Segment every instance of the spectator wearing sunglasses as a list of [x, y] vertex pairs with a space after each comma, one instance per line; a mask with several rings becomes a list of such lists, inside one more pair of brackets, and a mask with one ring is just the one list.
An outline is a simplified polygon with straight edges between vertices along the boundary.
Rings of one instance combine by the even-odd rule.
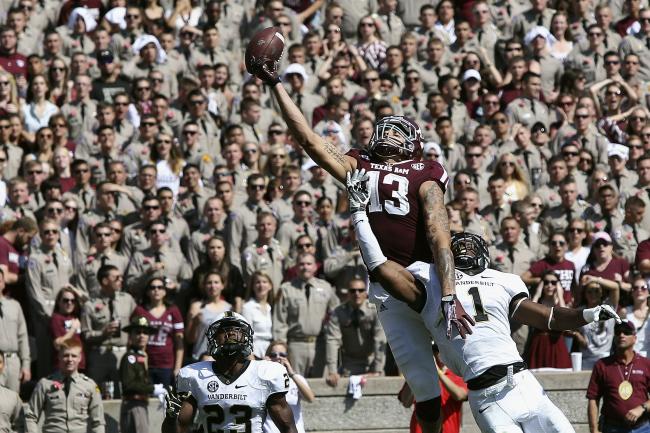
[[[288, 391], [286, 397], [287, 402], [292, 411], [296, 428], [299, 433], [304, 433], [305, 430], [300, 401], [304, 399], [311, 404], [315, 400], [315, 396], [308, 383], [303, 376], [294, 370], [289, 360], [288, 348], [286, 344], [281, 342], [275, 341], [270, 344], [266, 352], [265, 358], [270, 361], [277, 362], [283, 365], [287, 370], [290, 379]], [[262, 429], [262, 433], [279, 433], [279, 431], [270, 417], [267, 417]]]
[[[636, 352], [634, 348], [637, 338], [637, 331], [633, 323], [626, 320], [614, 327], [614, 337], [613, 354], [598, 361], [593, 368], [586, 395], [588, 402], [588, 419], [591, 431], [600, 431], [604, 433], [625, 432], [641, 432], [648, 428], [650, 404], [648, 392], [648, 384], [650, 380], [650, 360]], [[602, 405], [599, 418], [598, 404], [602, 399]]]
[[[55, 361], [55, 369], [60, 368], [59, 363], [58, 352], [62, 349], [65, 342], [71, 340], [75, 341], [83, 347], [83, 342], [81, 338], [81, 324], [80, 320], [82, 303], [78, 292], [70, 287], [64, 287], [59, 292], [55, 301], [55, 308], [50, 323], [50, 330], [53, 341]], [[79, 369], [85, 370], [85, 356], [82, 350]]]
[[626, 319], [635, 325], [637, 332], [637, 341], [635, 345], [635, 351], [640, 352], [642, 351], [647, 353], [648, 347], [650, 340], [646, 340], [650, 307], [648, 304], [649, 294], [649, 281], [640, 274], [635, 274], [630, 278], [632, 285], [631, 294], [632, 302], [624, 310]]
[[385, 352], [386, 338], [378, 319], [377, 312], [370, 304], [367, 299], [367, 290], [365, 280], [356, 277], [348, 283], [346, 292], [347, 300], [335, 308], [326, 328], [326, 355], [328, 371], [327, 382], [330, 386], [336, 387], [341, 376], [359, 375], [378, 376], [383, 373], [385, 361]]
[[602, 286], [604, 290], [613, 291], [619, 291], [623, 305], [626, 305], [630, 300], [631, 285], [628, 281], [630, 266], [627, 260], [613, 256], [613, 245], [611, 236], [607, 232], [599, 231], [592, 235], [593, 242], [591, 246], [591, 251], [586, 264], [581, 271], [580, 283], [584, 285], [592, 281], [596, 281]]

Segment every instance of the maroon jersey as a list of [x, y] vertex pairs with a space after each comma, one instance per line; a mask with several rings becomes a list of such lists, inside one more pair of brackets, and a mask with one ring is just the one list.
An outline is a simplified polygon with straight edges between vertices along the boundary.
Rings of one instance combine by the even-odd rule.
[[420, 186], [427, 181], [436, 181], [445, 192], [448, 181], [448, 174], [440, 164], [434, 161], [419, 161], [409, 160], [394, 164], [372, 163], [367, 153], [352, 149], [346, 154], [356, 159], [358, 169], [365, 169], [369, 175], [369, 187], [371, 194], [367, 210], [370, 224], [386, 257], [406, 267], [416, 261], [431, 262], [432, 256], [426, 234], [424, 211], [421, 207], [419, 197]]

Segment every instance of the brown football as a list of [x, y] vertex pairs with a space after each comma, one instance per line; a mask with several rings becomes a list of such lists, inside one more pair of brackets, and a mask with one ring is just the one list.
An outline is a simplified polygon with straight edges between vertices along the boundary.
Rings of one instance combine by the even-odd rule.
[[282, 55], [284, 47], [284, 39], [278, 27], [269, 27], [258, 32], [252, 37], [246, 49], [245, 56], [245, 62], [248, 72], [251, 73], [251, 66], [253, 62], [257, 62], [260, 58], [265, 63], [269, 62], [271, 63], [279, 61]]

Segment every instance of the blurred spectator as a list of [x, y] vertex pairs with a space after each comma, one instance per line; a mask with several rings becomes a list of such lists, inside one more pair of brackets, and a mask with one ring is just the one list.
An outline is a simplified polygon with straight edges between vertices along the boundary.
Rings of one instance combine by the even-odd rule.
[[331, 386], [336, 386], [341, 375], [346, 377], [352, 375], [378, 376], [382, 374], [384, 367], [386, 338], [379, 322], [376, 309], [372, 308], [369, 303], [365, 281], [360, 279], [352, 279], [347, 286], [347, 302], [341, 304], [334, 309], [326, 328], [326, 352], [328, 372], [327, 383]]
[[[571, 360], [561, 331], [555, 331], [535, 329], [531, 332], [525, 358], [529, 368], [571, 368]], [[541, 276], [541, 281], [532, 300], [548, 307], [565, 307], [563, 291], [559, 278], [555, 271], [551, 270], [545, 270]]]
[[327, 319], [339, 302], [334, 290], [327, 282], [314, 277], [316, 270], [316, 263], [314, 255], [306, 253], [298, 255], [297, 262], [299, 269], [299, 274], [297, 278], [280, 286], [279, 294], [273, 313], [273, 339], [287, 342], [291, 355], [290, 359], [296, 370], [308, 377], [321, 377], [324, 368], [325, 336], [323, 331]]
[[29, 337], [27, 333], [27, 324], [21, 307], [19, 303], [12, 299], [4, 297], [3, 293], [5, 286], [5, 276], [4, 271], [0, 270], [0, 328], [4, 330], [0, 339], [0, 352], [2, 352], [2, 370], [0, 373], [0, 385], [9, 389], [15, 392], [19, 391], [21, 383], [27, 382], [31, 379], [30, 354]]
[[[650, 377], [650, 364], [648, 359], [634, 352], [634, 345], [636, 341], [636, 330], [634, 325], [626, 320], [614, 327], [614, 343], [613, 354], [598, 361], [593, 369], [586, 395], [588, 402], [588, 420], [591, 431], [601, 431], [605, 433], [641, 431], [648, 422], [647, 408], [649, 398], [648, 393], [648, 381]], [[598, 405], [602, 398], [602, 405], [599, 418]]]
[[282, 274], [283, 264], [285, 257], [280, 244], [275, 236], [277, 227], [277, 220], [273, 213], [261, 211], [257, 216], [257, 238], [255, 242], [247, 247], [243, 252], [242, 257], [242, 265], [244, 277], [246, 281], [250, 281], [250, 276], [256, 271], [262, 271], [269, 275], [272, 279], [274, 287], [279, 287], [283, 279]]
[[153, 327], [155, 332], [151, 333], [146, 346], [146, 353], [149, 359], [147, 364], [149, 377], [152, 383], [170, 386], [173, 379], [181, 368], [184, 356], [184, 346], [183, 342], [184, 328], [183, 318], [177, 306], [171, 304], [166, 299], [167, 290], [164, 277], [153, 277], [147, 284], [142, 300], [133, 313], [133, 317], [146, 319], [148, 326]]
[[137, 433], [149, 430], [148, 399], [154, 388], [149, 369], [150, 361], [150, 356], [147, 351], [149, 337], [157, 333], [158, 329], [150, 325], [146, 317], [135, 314], [131, 320], [130, 324], [122, 329], [129, 334], [127, 356], [122, 358], [120, 365], [120, 376], [123, 387], [123, 399], [120, 410], [120, 431], [124, 433]]
[[583, 268], [580, 278], [580, 282], [584, 285], [592, 281], [597, 281], [606, 291], [619, 291], [622, 302], [628, 302], [631, 288], [631, 284], [627, 281], [629, 274], [629, 264], [623, 259], [613, 257], [613, 249], [612, 240], [609, 234], [605, 232], [597, 232], [592, 235], [593, 241], [590, 254], [586, 264]]
[[187, 314], [185, 332], [185, 338], [189, 344], [193, 344], [192, 355], [193, 360], [198, 360], [201, 354], [207, 350], [207, 341], [205, 332], [219, 314], [232, 309], [232, 305], [225, 301], [221, 296], [222, 292], [226, 286], [223, 278], [217, 271], [208, 271], [200, 285], [202, 295], [200, 299], [193, 302], [190, 306]]
[[[568, 332], [573, 336], [578, 349], [582, 352], [582, 370], [591, 370], [596, 362], [610, 354], [614, 335], [614, 328], [615, 322], [613, 319], [605, 322], [600, 322], [596, 324], [589, 324], [584, 326], [578, 331], [574, 331]], [[586, 308], [592, 308], [602, 303], [603, 299], [603, 289], [601, 285], [596, 282], [590, 282], [585, 285], [582, 290], [583, 294], [583, 303]], [[605, 301], [616, 309], [617, 303], [617, 298], [609, 298]]]
[[131, 295], [123, 291], [123, 278], [120, 270], [110, 264], [100, 267], [97, 276], [100, 286], [100, 291], [98, 296], [87, 301], [83, 307], [81, 317], [81, 329], [87, 352], [87, 374], [102, 388], [102, 395], [108, 398], [121, 397], [118, 368], [121, 360], [125, 353], [128, 336], [125, 332], [121, 332], [121, 328], [128, 325], [131, 316], [136, 307], [136, 303]]
[[567, 250], [564, 257], [573, 263], [576, 271], [575, 276], [575, 283], [579, 283], [578, 278], [579, 280], [580, 273], [587, 261], [590, 251], [587, 243], [590, 233], [585, 220], [576, 217], [575, 219], [571, 220], [566, 231], [568, 243]]
[[[289, 385], [289, 389], [286, 396], [287, 402], [292, 411], [297, 431], [301, 433], [305, 432], [304, 422], [300, 403], [303, 399], [310, 403], [314, 402], [316, 398], [305, 377], [295, 371], [289, 360], [288, 346], [284, 343], [275, 341], [270, 344], [265, 352], [265, 359], [282, 364], [287, 370], [290, 380]], [[267, 417], [262, 429], [263, 433], [278, 433], [279, 431], [270, 417]]]
[[[2, 409], [0, 417], [0, 426], [9, 431], [23, 431], [24, 427], [24, 412], [23, 403], [18, 393], [0, 384], [0, 405]], [[5, 367], [5, 354], [0, 350], [0, 376], [3, 375]]]
[[247, 292], [249, 297], [243, 305], [241, 313], [247, 320], [253, 329], [253, 354], [261, 360], [264, 356], [272, 338], [272, 309], [274, 302], [274, 290], [273, 283], [269, 275], [261, 271], [255, 271], [251, 277]]
[[638, 274], [630, 279], [632, 286], [631, 290], [632, 296], [632, 303], [625, 308], [625, 315], [627, 320], [634, 325], [637, 331], [637, 340], [635, 344], [634, 351], [641, 353], [646, 353], [648, 348], [648, 343], [650, 340], [648, 337], [648, 327], [647, 322], [650, 309], [648, 303], [648, 281]]
[[[50, 323], [50, 330], [53, 341], [54, 351], [55, 369], [59, 369], [59, 352], [68, 340], [75, 340], [83, 349], [83, 342], [81, 338], [81, 324], [80, 319], [82, 306], [84, 301], [79, 295], [77, 291], [70, 287], [64, 287], [58, 292], [55, 302], [55, 306]], [[86, 368], [85, 355], [82, 350], [80, 357], [78, 369], [83, 370]]]
[[[39, 423], [43, 423], [43, 431], [55, 431], [63, 425], [70, 430], [85, 430], [94, 433], [100, 433], [104, 431], [105, 424], [103, 407], [99, 387], [96, 382], [78, 371], [82, 348], [79, 344], [71, 340], [66, 342], [59, 353], [59, 360], [60, 370], [52, 375], [39, 380], [25, 410], [26, 432], [40, 432]], [[51, 399], [59, 399], [60, 404], [50, 404]], [[67, 399], [71, 399], [77, 404], [71, 404]], [[52, 397], [53, 393], [58, 397]]]
[[[467, 385], [463, 382], [462, 378], [454, 374], [443, 362], [440, 356], [438, 346], [434, 343], [432, 348], [441, 387], [441, 406], [443, 417], [441, 433], [460, 433], [462, 414], [462, 402], [467, 401], [468, 395]], [[414, 396], [409, 386], [406, 382], [398, 394], [398, 398], [404, 407], [410, 407], [415, 403]], [[414, 411], [411, 418], [409, 432], [412, 433], [422, 433], [422, 430], [418, 422]]]

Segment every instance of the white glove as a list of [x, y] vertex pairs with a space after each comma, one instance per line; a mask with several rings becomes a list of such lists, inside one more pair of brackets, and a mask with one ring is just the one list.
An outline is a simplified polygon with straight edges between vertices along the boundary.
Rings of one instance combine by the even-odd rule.
[[350, 213], [353, 213], [361, 211], [365, 211], [366, 206], [369, 202], [370, 194], [367, 183], [369, 177], [365, 170], [366, 169], [355, 169], [354, 172], [347, 172], [346, 177], [346, 185], [348, 193], [349, 209]]
[[587, 323], [590, 323], [607, 320], [613, 317], [619, 325], [621, 323], [621, 319], [615, 311], [610, 305], [603, 304], [593, 308], [585, 309], [583, 311], [583, 317]]

